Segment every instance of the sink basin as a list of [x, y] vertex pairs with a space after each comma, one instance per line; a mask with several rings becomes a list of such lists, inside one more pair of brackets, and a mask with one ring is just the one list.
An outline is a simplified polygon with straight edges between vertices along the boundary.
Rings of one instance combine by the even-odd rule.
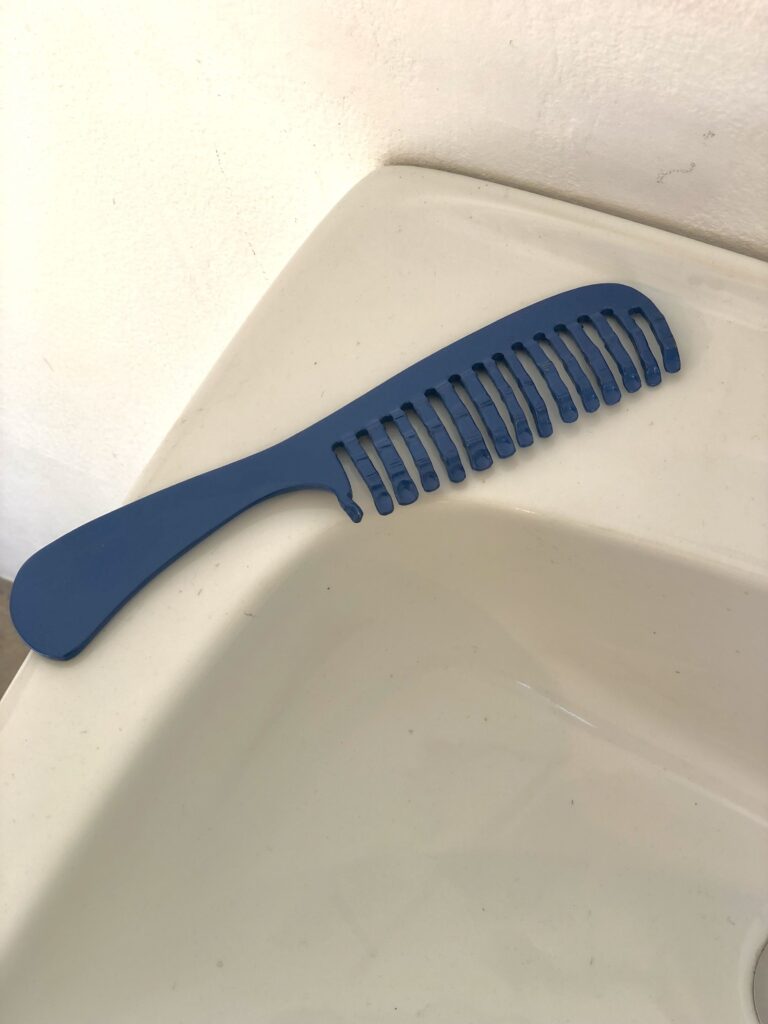
[[682, 347], [683, 372], [656, 392], [645, 389], [485, 473], [382, 519], [371, 512], [354, 528], [325, 495], [287, 496], [242, 516], [156, 579], [73, 662], [53, 664], [31, 655], [3, 702], [3, 962], [0, 1001], [13, 1024], [180, 1021], [371, 1022], [403, 1020], [590, 1024], [752, 1021], [751, 972], [768, 933], [768, 500], [765, 269], [751, 260], [553, 201], [438, 172], [389, 167], [363, 182], [315, 233], [232, 344], [137, 485], [136, 494], [263, 447], [432, 349], [547, 292], [614, 276], [647, 291], [667, 315]]

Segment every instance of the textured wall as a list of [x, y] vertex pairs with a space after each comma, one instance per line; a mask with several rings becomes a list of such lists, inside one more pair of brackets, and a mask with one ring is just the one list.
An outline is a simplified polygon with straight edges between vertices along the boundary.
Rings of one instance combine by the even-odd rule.
[[645, 220], [758, 255], [768, 251], [766, 113], [766, 8], [761, 0], [540, 0], [260, 0], [139, 0], [129, 5], [82, 0], [31, 0], [7, 6], [5, 17], [3, 266], [0, 574], [12, 575], [22, 558], [59, 532], [116, 504], [231, 335], [292, 252], [329, 207], [366, 172], [381, 162], [419, 162], [493, 178]]

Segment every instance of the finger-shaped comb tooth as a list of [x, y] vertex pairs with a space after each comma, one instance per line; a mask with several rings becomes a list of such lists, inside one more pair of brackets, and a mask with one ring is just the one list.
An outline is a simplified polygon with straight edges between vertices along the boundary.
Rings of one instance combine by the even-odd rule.
[[493, 460], [480, 431], [464, 403], [455, 390], [452, 384], [446, 382], [437, 385], [436, 390], [452, 419], [461, 437], [468, 455], [471, 467], [478, 471], [489, 468]]
[[574, 321], [566, 325], [566, 329], [596, 376], [603, 400], [608, 406], [618, 403], [621, 398], [621, 391], [611, 370], [602, 353], [578, 322]]
[[349, 435], [343, 439], [343, 445], [365, 483], [368, 487], [377, 510], [382, 515], [387, 515], [393, 511], [394, 503], [379, 473], [355, 436]]
[[510, 385], [501, 372], [496, 360], [492, 358], [484, 362], [483, 366], [498, 392], [508, 412], [515, 431], [517, 442], [520, 447], [527, 447], [533, 443], [533, 436], [523, 409]]
[[532, 414], [538, 434], [542, 437], [551, 436], [553, 428], [545, 402], [527, 371], [523, 366], [516, 354], [510, 350], [504, 357], [508, 366], [520, 388]]
[[363, 517], [363, 511], [354, 500], [350, 480], [340, 456], [342, 445], [337, 445], [332, 448], [336, 458], [334, 493], [342, 508], [354, 523], [359, 523]]
[[584, 408], [588, 412], [594, 412], [599, 406], [599, 400], [589, 379], [576, 358], [556, 331], [552, 331], [542, 338], [547, 341], [562, 363], [567, 373], [575, 386], [580, 397]]
[[377, 452], [391, 481], [399, 505], [411, 504], [418, 499], [418, 490], [407, 469], [400, 455], [384, 427], [380, 421], [374, 421], [366, 428], [369, 437]]
[[493, 441], [495, 449], [500, 458], [510, 457], [515, 451], [515, 445], [495, 404], [485, 387], [475, 372], [471, 370], [462, 375], [462, 382], [474, 404], [485, 426]]
[[624, 386], [628, 392], [636, 392], [641, 386], [641, 382], [635, 366], [614, 330], [601, 314], [596, 313], [587, 318], [580, 318], [582, 322], [591, 322], [617, 366], [620, 372]]
[[440, 483], [438, 475], [434, 469], [432, 462], [421, 439], [403, 410], [397, 410], [392, 413], [392, 418], [409, 450], [420, 476], [421, 484], [425, 491], [430, 492], [437, 489]]
[[658, 312], [651, 314], [647, 313], [642, 309], [638, 307], [629, 311], [631, 315], [641, 315], [647, 322], [661, 351], [664, 368], [667, 372], [673, 373], [679, 371], [681, 365], [679, 351], [668, 325], [663, 316]]
[[443, 423], [426, 397], [416, 399], [413, 403], [414, 410], [421, 419], [438, 451], [443, 462], [450, 480], [454, 482], [460, 482], [465, 479], [466, 474], [457, 448]]
[[517, 346], [527, 352], [543, 377], [556, 403], [561, 419], [565, 422], [574, 422], [578, 417], [578, 411], [569, 390], [560, 376], [554, 364], [541, 347], [538, 340], [532, 339], [521, 343]]
[[628, 314], [618, 311], [604, 311], [604, 315], [609, 312], [613, 315], [630, 338], [641, 362], [646, 383], [650, 386], [658, 385], [661, 381], [661, 373], [658, 363], [649, 346], [644, 333], [636, 321]]

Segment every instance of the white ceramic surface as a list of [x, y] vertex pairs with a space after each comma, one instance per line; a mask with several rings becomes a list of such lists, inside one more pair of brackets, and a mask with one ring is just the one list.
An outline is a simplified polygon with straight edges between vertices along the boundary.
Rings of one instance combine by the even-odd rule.
[[684, 372], [573, 425], [504, 464], [382, 519], [371, 513], [355, 528], [325, 495], [288, 496], [247, 513], [159, 577], [71, 664], [29, 658], [2, 703], [2, 1007], [12, 1024], [170, 1021], [367, 1022], [410, 1020], [595, 1024], [751, 1021], [751, 971], [768, 931], [768, 686], [768, 480], [765, 268], [752, 260], [539, 197], [436, 172], [393, 167], [365, 179], [310, 238], [246, 324], [143, 475], [137, 493], [256, 450], [313, 420], [437, 346], [550, 292], [598, 280], [621, 280], [647, 291], [666, 313], [682, 347]]

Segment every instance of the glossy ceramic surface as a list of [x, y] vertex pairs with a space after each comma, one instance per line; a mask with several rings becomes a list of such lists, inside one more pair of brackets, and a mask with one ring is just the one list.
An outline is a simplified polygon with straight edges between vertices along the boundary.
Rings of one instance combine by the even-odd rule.
[[423, 499], [406, 513], [353, 526], [340, 519], [332, 497], [304, 494], [246, 513], [157, 578], [72, 664], [29, 658], [2, 703], [3, 1009], [13, 1024], [160, 1021], [378, 1022], [402, 1020], [601, 1024], [634, 1018], [644, 1024], [751, 1022], [753, 965], [768, 933], [767, 723], [768, 509], [765, 268], [755, 262], [659, 232], [500, 187], [428, 171], [391, 168], [363, 181], [307, 242], [209, 377], [137, 486], [136, 495], [265, 446], [460, 333], [560, 288], [616, 277], [647, 292], [669, 318], [685, 363], [679, 377], [561, 430], [534, 452]]

